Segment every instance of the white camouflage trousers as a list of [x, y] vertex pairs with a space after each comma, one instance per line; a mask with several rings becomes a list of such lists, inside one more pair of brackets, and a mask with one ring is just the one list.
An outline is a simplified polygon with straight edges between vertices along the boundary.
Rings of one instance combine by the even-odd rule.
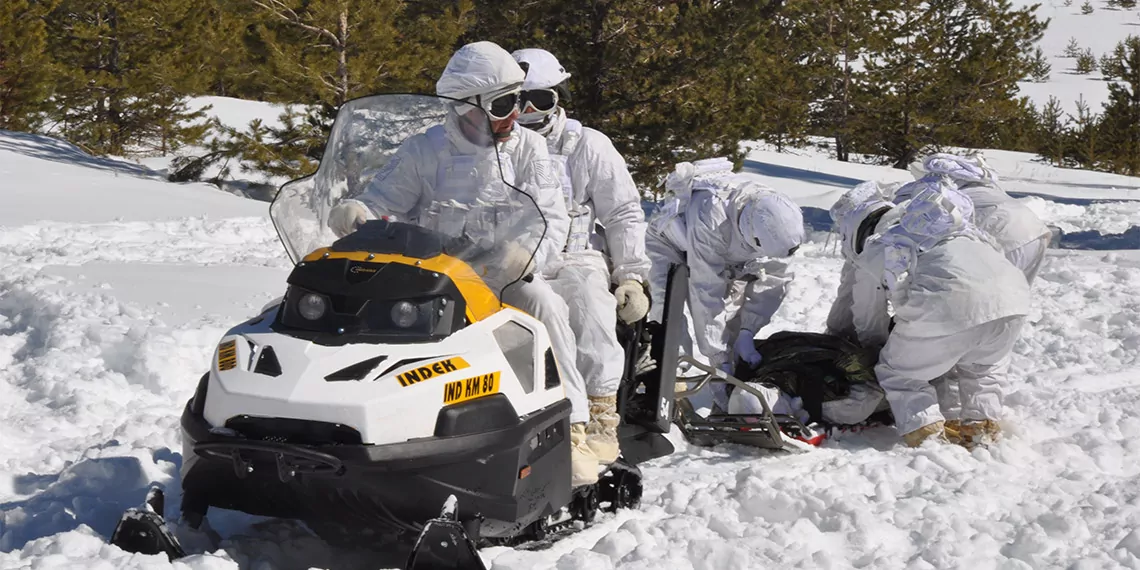
[[998, 420], [1001, 416], [1007, 371], [1013, 346], [1019, 336], [1024, 316], [1013, 316], [983, 324], [954, 334], [936, 337], [913, 337], [893, 332], [882, 350], [875, 372], [881, 386], [885, 391], [899, 434], [905, 434], [944, 419], [979, 420]]

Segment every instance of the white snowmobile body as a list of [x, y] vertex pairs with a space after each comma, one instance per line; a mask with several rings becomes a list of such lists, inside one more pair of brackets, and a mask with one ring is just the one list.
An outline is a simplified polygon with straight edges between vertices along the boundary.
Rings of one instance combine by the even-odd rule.
[[[437, 413], [452, 406], [494, 394], [503, 395], [521, 417], [552, 405], [565, 397], [561, 383], [535, 379], [535, 372], [545, 376], [544, 357], [550, 345], [545, 329], [534, 317], [508, 307], [437, 342], [425, 344], [362, 344], [324, 345], [271, 330], [282, 309], [280, 304], [257, 318], [230, 330], [220, 341], [210, 374], [203, 418], [212, 426], [223, 426], [234, 417], [291, 418], [337, 424], [360, 433], [361, 444], [380, 445], [436, 436]], [[275, 360], [278, 374], [266, 374], [266, 363]]]

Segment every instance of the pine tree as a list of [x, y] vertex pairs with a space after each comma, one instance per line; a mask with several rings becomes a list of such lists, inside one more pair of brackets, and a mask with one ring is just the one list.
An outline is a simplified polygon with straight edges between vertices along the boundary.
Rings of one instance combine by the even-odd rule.
[[863, 75], [859, 68], [860, 57], [869, 39], [877, 31], [870, 25], [871, 4], [866, 0], [825, 0], [821, 2], [787, 2], [784, 12], [798, 5], [802, 13], [795, 25], [801, 30], [801, 42], [806, 45], [807, 62], [800, 74], [811, 85], [814, 104], [811, 127], [814, 133], [835, 139], [836, 158], [841, 161], [849, 161], [854, 119], [860, 102], [856, 94], [858, 85], [863, 81]]
[[1071, 37], [1063, 53], [1063, 57], [1072, 58], [1076, 58], [1081, 55], [1082, 51], [1075, 37]]
[[1075, 66], [1075, 70], [1077, 73], [1082, 75], [1089, 74], [1097, 69], [1097, 60], [1091, 51], [1091, 49], [1085, 49], [1077, 58]]
[[1124, 52], [1120, 60], [1121, 82], [1109, 83], [1109, 99], [1104, 106], [1103, 118], [1100, 124], [1103, 153], [1113, 171], [1129, 175], [1140, 175], [1140, 37], [1130, 36], [1122, 43]]
[[787, 86], [782, 81], [770, 86], [764, 84], [764, 74], [776, 70], [759, 70], [759, 55], [777, 56], [780, 50], [764, 51], [775, 40], [770, 31], [779, 25], [774, 2], [728, 2], [708, 0], [668, 3], [645, 0], [536, 0], [528, 2], [485, 0], [476, 8], [477, 24], [463, 40], [492, 40], [509, 50], [538, 46], [551, 51], [570, 72], [571, 112], [584, 123], [609, 135], [626, 159], [637, 181], [646, 186], [655, 186], [661, 174], [681, 160], [719, 155], [738, 156], [738, 142], [764, 130], [760, 116], [785, 124], [786, 134], [799, 128], [801, 116], [806, 116], [807, 101], [795, 94], [777, 103], [785, 105], [784, 110], [775, 110], [768, 94]]
[[194, 16], [192, 7], [176, 0], [153, 0], [149, 2], [135, 2], [131, 0], [62, 0], [49, 17], [52, 34], [49, 41], [50, 51], [60, 67], [57, 95], [51, 114], [65, 137], [93, 152], [119, 155], [156, 149], [169, 149], [192, 141], [201, 134], [201, 129], [186, 126], [201, 116], [185, 110], [178, 87], [184, 83], [187, 71], [177, 59], [185, 22]]
[[1094, 13], [1094, 8], [1089, 0], [1085, 0], [1081, 7], [1082, 14], [1087, 15]]
[[1051, 65], [1048, 61], [1041, 48], [1037, 46], [1033, 56], [1028, 63], [1029, 71], [1029, 76], [1036, 82], [1041, 83], [1048, 82], [1051, 71]]
[[44, 18], [52, 6], [44, 2], [24, 0], [6, 0], [0, 4], [0, 129], [21, 130], [36, 130], [43, 117], [41, 113], [47, 109], [50, 103], [49, 98], [54, 86], [53, 65], [47, 52], [47, 32]]
[[[303, 104], [282, 114], [280, 127], [269, 128], [256, 121], [242, 129], [215, 127], [219, 135], [204, 155], [185, 159], [178, 164], [177, 179], [194, 179], [212, 164], [227, 160], [268, 175], [294, 177], [312, 172], [320, 157], [338, 107], [349, 99], [382, 91], [434, 92], [434, 84], [453, 51], [457, 39], [470, 24], [471, 0], [461, 0], [444, 4], [406, 2], [401, 0], [244, 0], [236, 6], [223, 0], [216, 18], [245, 22], [247, 32], [243, 40], [248, 75], [239, 78], [226, 74], [223, 65], [210, 74], [212, 90], [228, 81], [242, 93], [261, 85], [260, 99]], [[232, 170], [223, 167], [220, 178], [234, 174]], [[220, 62], [223, 56], [217, 52], [209, 61]]]
[[196, 0], [196, 17], [185, 21], [183, 31], [186, 39], [179, 54], [180, 64], [187, 67], [189, 71], [181, 90], [189, 94], [226, 96], [259, 100], [269, 99], [266, 94], [270, 74], [258, 68], [266, 63], [265, 52], [255, 33], [255, 25], [258, 21], [254, 8], [244, 3], [227, 0]]
[[1126, 41], [1122, 41], [1116, 45], [1112, 54], [1103, 54], [1100, 60], [1100, 67], [1102, 75], [1107, 79], [1110, 80], [1122, 77], [1125, 72], [1123, 62], [1127, 56], [1127, 52]]
[[1040, 127], [1036, 152], [1047, 159], [1056, 166], [1063, 166], [1065, 161], [1066, 141], [1066, 133], [1069, 127], [1068, 121], [1065, 117], [1060, 101], [1051, 95], [1049, 100], [1043, 109], [1039, 118]]
[[1101, 161], [1100, 156], [1099, 137], [1098, 132], [1100, 124], [1100, 117], [1089, 110], [1082, 97], [1077, 100], [1077, 117], [1070, 116], [1073, 125], [1068, 134], [1068, 153], [1082, 168], [1097, 169]]
[[435, 79], [452, 53], [456, 38], [466, 29], [471, 3], [465, 0], [441, 8], [433, 13], [429, 9], [413, 10], [410, 3], [400, 0], [245, 0], [256, 8], [262, 19], [257, 28], [268, 54], [268, 67], [279, 82], [278, 90], [289, 93], [292, 100], [338, 106], [349, 99], [380, 90], [408, 90], [432, 92]]
[[982, 0], [895, 0], [880, 16], [877, 25], [892, 32], [875, 41], [866, 63], [868, 79], [864, 96], [869, 105], [861, 123], [865, 132], [860, 136], [871, 153], [886, 156], [897, 168], [905, 168], [924, 147], [945, 144], [993, 148], [1004, 134], [992, 127], [1014, 118], [1017, 125], [1025, 126], [1029, 113], [1024, 101], [1016, 98], [1018, 80], [1028, 75], [1033, 47], [1043, 34], [1046, 23], [1036, 19], [1033, 6], [1015, 9], [1009, 0], [986, 1]]

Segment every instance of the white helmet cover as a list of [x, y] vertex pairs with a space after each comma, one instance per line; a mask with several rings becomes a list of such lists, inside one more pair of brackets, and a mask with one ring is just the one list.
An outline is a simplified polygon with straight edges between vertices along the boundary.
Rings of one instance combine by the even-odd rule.
[[520, 90], [526, 74], [506, 50], [494, 43], [486, 41], [481, 41], [465, 45], [453, 54], [436, 84], [436, 93], [440, 96], [464, 100], [481, 95], [488, 96]]
[[790, 255], [803, 243], [805, 236], [804, 220], [801, 208], [788, 197], [777, 192], [763, 191], [750, 196], [750, 202], [742, 208], [739, 219], [740, 231], [743, 237], [759, 247], [764, 255], [770, 257], [785, 257]]
[[546, 50], [535, 48], [515, 50], [511, 55], [520, 66], [525, 65], [525, 79], [522, 90], [543, 89], [548, 89], [560, 84], [571, 76], [559, 62], [555, 56]]
[[958, 186], [969, 183], [994, 184], [999, 183], [999, 178], [995, 170], [987, 164], [981, 154], [974, 154], [963, 156], [945, 153], [935, 153], [911, 164], [908, 168], [917, 180], [932, 174], [944, 176], [954, 180]]

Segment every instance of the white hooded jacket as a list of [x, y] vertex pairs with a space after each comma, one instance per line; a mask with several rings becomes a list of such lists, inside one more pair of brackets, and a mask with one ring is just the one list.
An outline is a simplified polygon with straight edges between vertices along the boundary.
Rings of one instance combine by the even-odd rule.
[[[611, 281], [617, 284], [629, 279], [645, 283], [649, 277], [650, 264], [645, 245], [646, 224], [639, 193], [623, 158], [606, 135], [567, 118], [563, 109], [559, 107], [543, 130], [552, 160], [559, 165], [570, 223], [566, 252], [571, 253], [604, 247], [612, 264]], [[600, 222], [604, 230], [605, 241], [602, 245], [591, 239], [595, 230], [595, 222]]]
[[[900, 228], [902, 218], [908, 215], [903, 205], [903, 212], [880, 220], [874, 234], [865, 241], [862, 251], [844, 267], [838, 297], [828, 317], [828, 328], [836, 332], [854, 331], [864, 346], [881, 346], [886, 342], [889, 330], [888, 300], [894, 309], [897, 332], [908, 337], [938, 337], [957, 333], [979, 325], [1011, 316], [1026, 315], [1029, 311], [1029, 287], [1022, 273], [1005, 259], [987, 239], [967, 228], [951, 231], [947, 238], [930, 240], [914, 253], [905, 276], [892, 285], [899, 269], [891, 269], [891, 250], [898, 245], [889, 238], [894, 233], [909, 234]], [[872, 202], [847, 214], [856, 218], [890, 204], [880, 201]], [[849, 221], [843, 226], [854, 227], [860, 225]], [[923, 242], [922, 236], [917, 236], [914, 242]]]
[[[546, 222], [545, 235], [535, 255], [535, 270], [539, 271], [564, 248], [569, 223], [556, 168], [540, 135], [515, 125], [508, 140], [489, 146], [474, 144], [461, 131], [461, 107], [448, 113], [444, 123], [407, 139], [357, 198], [377, 215], [394, 215], [398, 218], [425, 225], [425, 217], [434, 205], [450, 199], [470, 199], [471, 192], [482, 192], [494, 187], [501, 177], [533, 199]], [[521, 85], [524, 75], [516, 62], [503, 50], [489, 41], [466, 45], [454, 55], [437, 83], [437, 93], [442, 96], [463, 99]], [[438, 220], [436, 224], [446, 224], [449, 220]]]
[[[942, 176], [950, 180], [974, 202], [974, 220], [977, 227], [994, 237], [1005, 254], [1009, 253], [1035, 241], [1051, 237], [1051, 231], [1037, 215], [1022, 202], [1012, 197], [998, 186], [999, 181], [996, 173], [981, 160], [941, 153], [928, 156], [919, 164], [911, 165], [917, 178], [928, 175]], [[908, 197], [905, 190], [909, 185], [899, 189], [904, 192], [895, 198], [896, 203]]]
[[[794, 277], [783, 258], [802, 243], [804, 236], [802, 213], [788, 198], [756, 182], [734, 176], [695, 176], [684, 217], [685, 242], [678, 245], [667, 229], [676, 224], [676, 219], [657, 218], [651, 226], [650, 255], [655, 260], [651, 289], [655, 299], [663, 297], [667, 266], [682, 257], [690, 270], [688, 298], [698, 347], [714, 367], [732, 361], [733, 331], [728, 327], [729, 316], [727, 308], [729, 294], [734, 280], [750, 281], [740, 311], [740, 328], [757, 332], [767, 324], [783, 302], [787, 286]], [[763, 248], [745, 237], [741, 224], [748, 224], [749, 211], [764, 203], [765, 213], [780, 212], [781, 217], [767, 219], [752, 231], [764, 233]], [[664, 233], [651, 228], [664, 228]]]

